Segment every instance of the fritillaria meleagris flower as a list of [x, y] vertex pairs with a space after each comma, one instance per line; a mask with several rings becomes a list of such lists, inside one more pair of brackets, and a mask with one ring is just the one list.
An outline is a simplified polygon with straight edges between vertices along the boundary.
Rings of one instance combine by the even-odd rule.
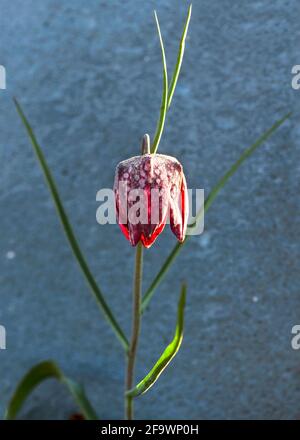
[[114, 187], [117, 220], [122, 231], [134, 247], [140, 240], [146, 248], [150, 247], [163, 230], [169, 218], [171, 229], [179, 241], [184, 241], [186, 231], [188, 214], [188, 201], [186, 180], [183, 171], [183, 167], [175, 157], [159, 154], [145, 154], [133, 157], [119, 163], [116, 168]]

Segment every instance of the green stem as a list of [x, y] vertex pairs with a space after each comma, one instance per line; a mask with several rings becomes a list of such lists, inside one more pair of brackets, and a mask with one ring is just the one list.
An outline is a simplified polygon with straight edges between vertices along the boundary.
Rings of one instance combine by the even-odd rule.
[[156, 11], [154, 11], [154, 14], [156, 22], [157, 28], [161, 49], [162, 56], [163, 72], [163, 89], [161, 105], [160, 114], [156, 130], [154, 137], [153, 144], [151, 148], [151, 153], [155, 154], [158, 148], [159, 143], [163, 132], [166, 115], [167, 111], [168, 97], [168, 81], [167, 66], [165, 53], [163, 41], [162, 37], [159, 23]]
[[192, 5], [189, 6], [189, 7], [187, 16], [183, 31], [180, 42], [176, 63], [171, 82], [168, 92], [168, 96], [167, 109], [170, 107], [172, 99], [177, 83], [180, 72], [181, 67], [185, 48], [185, 42], [188, 30], [190, 20], [192, 12]]
[[[139, 242], [136, 249], [135, 265], [135, 269], [133, 289], [133, 303], [132, 326], [132, 331], [130, 344], [128, 354], [127, 368], [126, 381], [126, 391], [130, 390], [133, 386], [134, 376], [134, 372], [136, 356], [140, 331], [141, 317], [140, 311], [141, 303], [142, 279], [143, 253], [143, 246], [141, 242]], [[129, 396], [125, 396], [125, 417], [128, 421], [133, 419], [133, 398]]]
[[178, 51], [177, 59], [176, 64], [174, 69], [170, 86], [168, 87], [168, 79], [167, 66], [164, 47], [158, 19], [156, 12], [154, 12], [161, 48], [162, 55], [163, 73], [163, 86], [161, 106], [160, 113], [154, 138], [153, 144], [151, 149], [151, 153], [155, 154], [157, 151], [164, 127], [167, 112], [171, 104], [172, 99], [177, 83], [181, 68], [185, 47], [185, 42], [187, 34], [192, 11], [192, 5], [190, 5], [182, 34]]

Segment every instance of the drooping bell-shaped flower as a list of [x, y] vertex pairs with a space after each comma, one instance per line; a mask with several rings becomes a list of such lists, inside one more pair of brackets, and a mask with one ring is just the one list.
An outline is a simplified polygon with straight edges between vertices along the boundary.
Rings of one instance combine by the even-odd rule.
[[186, 180], [183, 171], [183, 167], [176, 158], [166, 155], [149, 153], [149, 138], [145, 134], [144, 143], [148, 144], [148, 153], [133, 157], [119, 163], [116, 168], [114, 187], [117, 220], [122, 231], [134, 247], [140, 240], [145, 247], [150, 247], [164, 228], [166, 223], [170, 221], [171, 229], [179, 241], [183, 241], [185, 237], [188, 217], [188, 200]]

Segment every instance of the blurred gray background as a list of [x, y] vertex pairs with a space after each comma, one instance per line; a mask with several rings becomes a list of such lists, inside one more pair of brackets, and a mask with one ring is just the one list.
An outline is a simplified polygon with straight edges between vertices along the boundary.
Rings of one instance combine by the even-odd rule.
[[[300, 415], [300, 351], [291, 350], [291, 327], [300, 322], [299, 235], [299, 146], [300, 124], [297, 109], [300, 93], [291, 89], [291, 67], [300, 63], [299, 44], [299, 2], [295, 0], [250, 1], [232, 0], [196, 0], [193, 5], [193, 12], [182, 71], [159, 150], [175, 156], [183, 163], [190, 188], [204, 188], [206, 194], [244, 149], [286, 112], [294, 108], [294, 115], [239, 171], [222, 192], [205, 217], [205, 234], [189, 241], [156, 293], [144, 318], [136, 373], [138, 380], [149, 370], [173, 335], [180, 282], [185, 279], [188, 284], [185, 337], [178, 356], [152, 389], [136, 402], [136, 417], [154, 419], [298, 419]], [[0, 408], [2, 412], [18, 380], [37, 361], [54, 358], [66, 373], [83, 383], [101, 418], [122, 418], [124, 356], [117, 340], [100, 313], [79, 270], [64, 236], [42, 175], [11, 99], [14, 94], [18, 97], [35, 130], [56, 180], [67, 211], [93, 272], [124, 329], [130, 331], [132, 273], [134, 252], [117, 226], [99, 226], [94, 218], [98, 205], [94, 196], [101, 187], [112, 187], [115, 166], [119, 161], [138, 153], [143, 133], [154, 134], [160, 103], [162, 77], [160, 51], [152, 9], [158, 12], [171, 74], [188, 5], [187, 1], [116, 1], [0, 0], [0, 62], [7, 70], [7, 90], [0, 90], [0, 208], [0, 276], [1, 294], [0, 323], [7, 329], [7, 350], [0, 350]], [[21, 418], [67, 418], [77, 408], [62, 385], [49, 381], [35, 391], [22, 411]], [[164, 259], [175, 243], [175, 237], [166, 229], [154, 246], [145, 253], [144, 289], [148, 286]]]

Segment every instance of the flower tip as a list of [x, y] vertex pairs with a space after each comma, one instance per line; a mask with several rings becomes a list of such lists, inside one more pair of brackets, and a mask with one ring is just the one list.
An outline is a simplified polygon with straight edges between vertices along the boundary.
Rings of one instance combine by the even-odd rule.
[[149, 134], [146, 133], [143, 137], [142, 140], [142, 144], [141, 148], [142, 152], [142, 155], [149, 154], [151, 153], [150, 148], [150, 138]]

